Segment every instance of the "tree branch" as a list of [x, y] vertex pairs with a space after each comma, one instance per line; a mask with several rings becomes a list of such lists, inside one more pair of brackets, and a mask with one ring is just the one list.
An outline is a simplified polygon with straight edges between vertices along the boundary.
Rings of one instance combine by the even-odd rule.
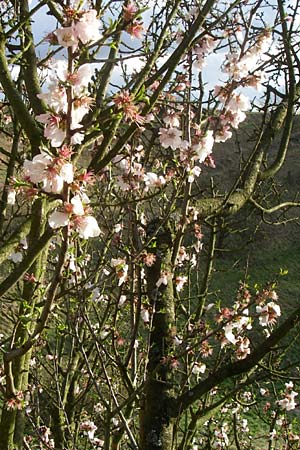
[[283, 338], [300, 322], [300, 306], [271, 334], [269, 338], [263, 341], [248, 357], [243, 360], [236, 361], [221, 367], [213, 373], [209, 375], [207, 379], [199, 383], [194, 387], [185, 392], [176, 399], [172, 405], [171, 412], [172, 416], [175, 417], [194, 403], [213, 388], [219, 385], [229, 378], [232, 378], [248, 371], [255, 367], [258, 363], [261, 360], [274, 349], [275, 345]]

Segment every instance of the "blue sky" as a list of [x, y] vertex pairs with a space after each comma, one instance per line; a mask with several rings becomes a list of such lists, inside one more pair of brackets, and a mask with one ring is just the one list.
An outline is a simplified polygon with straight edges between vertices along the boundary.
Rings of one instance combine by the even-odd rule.
[[[216, 84], [220, 84], [221, 82], [226, 80], [226, 76], [221, 72], [220, 67], [225, 53], [213, 53], [207, 57], [207, 64], [202, 74], [204, 83], [207, 83], [207, 91], [213, 88]], [[45, 6], [40, 9], [34, 16], [32, 24], [36, 44], [40, 43], [45, 36], [57, 27], [56, 19], [51, 16], [47, 15], [47, 7]], [[142, 65], [141, 61], [137, 58], [127, 61], [127, 67], [130, 74], [134, 69], [138, 70]], [[48, 43], [45, 42], [37, 47], [38, 56], [42, 57], [47, 53], [48, 47]], [[120, 76], [121, 72], [120, 68], [116, 68], [115, 71], [113, 82], [119, 84], [121, 80]], [[261, 94], [252, 89], [243, 90], [244, 93], [250, 97]], [[38, 0], [32, 0], [31, 7], [35, 6], [39, 3]], [[62, 57], [61, 53], [58, 57]], [[294, 2], [297, 0], [291, 0]]]

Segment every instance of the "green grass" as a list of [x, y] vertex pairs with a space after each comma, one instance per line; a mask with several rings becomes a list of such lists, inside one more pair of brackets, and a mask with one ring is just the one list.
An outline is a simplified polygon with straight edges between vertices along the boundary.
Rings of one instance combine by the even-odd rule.
[[285, 314], [290, 312], [296, 307], [299, 302], [300, 292], [300, 249], [297, 241], [285, 239], [277, 245], [275, 240], [272, 244], [262, 243], [258, 246], [254, 245], [247, 248], [240, 252], [236, 250], [232, 253], [227, 253], [225, 257], [216, 257], [215, 269], [210, 290], [213, 296], [219, 298], [229, 304], [235, 297], [240, 281], [245, 282], [251, 287], [262, 287], [271, 282], [276, 281], [277, 285], [276, 290], [279, 296], [279, 301]]

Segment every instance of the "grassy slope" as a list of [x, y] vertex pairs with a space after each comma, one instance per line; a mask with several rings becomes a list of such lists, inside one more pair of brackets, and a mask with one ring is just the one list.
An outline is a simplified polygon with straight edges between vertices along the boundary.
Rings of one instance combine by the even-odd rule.
[[[263, 221], [260, 213], [252, 207], [248, 207], [236, 217], [227, 219], [227, 227], [231, 232], [225, 232], [222, 240], [218, 239], [218, 247], [213, 278], [210, 288], [210, 302], [220, 299], [223, 305], [232, 303], [235, 299], [239, 281], [247, 281], [250, 287], [261, 286], [274, 280], [278, 281], [279, 302], [284, 316], [293, 311], [300, 298], [300, 261], [299, 220], [292, 221], [281, 225], [268, 224]], [[217, 169], [209, 169], [209, 173], [201, 182], [201, 186], [209, 187], [211, 182], [209, 177], [213, 177], [213, 183], [216, 191], [221, 193], [226, 192], [231, 188], [233, 182], [238, 176], [240, 162], [251, 152], [251, 135], [253, 128], [258, 125], [259, 115], [252, 114], [239, 133], [228, 142], [216, 146], [214, 154]], [[295, 199], [300, 188], [300, 160], [299, 156], [300, 138], [300, 117], [297, 117], [287, 159], [279, 174], [270, 183], [269, 207], [283, 201]], [[268, 436], [269, 430], [256, 415], [251, 413], [247, 417], [253, 438], [253, 448], [264, 450], [268, 448]], [[285, 217], [280, 215], [265, 216], [268, 222], [285, 221]], [[274, 142], [268, 161], [272, 161], [278, 147], [279, 139]], [[288, 213], [288, 218], [300, 216], [300, 212], [295, 209]], [[288, 273], [282, 276], [278, 274], [284, 270]], [[231, 449], [236, 449], [235, 444]], [[291, 355], [298, 359], [297, 355]]]
[[[252, 285], [256, 283], [261, 284], [274, 280], [277, 276], [281, 269], [288, 269], [287, 275], [280, 277], [279, 291], [282, 305], [286, 305], [287, 311], [291, 309], [300, 296], [300, 263], [299, 220], [288, 222], [281, 225], [275, 225], [264, 223], [260, 212], [250, 207], [237, 216], [229, 219], [227, 223], [231, 232], [226, 232], [223, 240], [219, 242], [219, 249], [215, 269], [218, 276], [214, 276], [212, 290], [222, 291], [222, 297], [232, 297], [236, 291], [238, 281], [247, 278]], [[252, 114], [239, 133], [229, 142], [217, 145], [214, 154], [217, 169], [209, 169], [209, 176], [213, 176], [216, 189], [220, 192], [226, 192], [232, 186], [232, 180], [238, 177], [240, 160], [247, 156], [251, 150], [251, 134], [253, 127], [258, 125], [259, 115]], [[300, 160], [299, 156], [300, 138], [300, 117], [297, 117], [287, 159], [278, 176], [270, 182], [269, 191], [269, 207], [283, 201], [295, 199], [300, 188]], [[279, 215], [265, 216], [266, 221], [284, 222], [285, 218]], [[278, 147], [278, 140], [273, 145], [269, 160], [273, 159]], [[295, 208], [288, 213], [288, 218], [300, 216], [299, 211]], [[208, 175], [205, 180], [205, 185], [209, 185]]]

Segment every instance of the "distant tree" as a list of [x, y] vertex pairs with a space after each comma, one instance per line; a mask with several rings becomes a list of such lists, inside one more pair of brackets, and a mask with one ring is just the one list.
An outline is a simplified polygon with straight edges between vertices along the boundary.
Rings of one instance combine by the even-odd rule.
[[[287, 5], [282, 1], [185, 1], [51, 0], [34, 1], [1, 1], [0, 34], [1, 128], [2, 133], [0, 226], [1, 300], [1, 395], [0, 450], [25, 449], [131, 449], [150, 450], [298, 448], [300, 433], [291, 411], [297, 407], [299, 306], [290, 317], [282, 313], [275, 282], [258, 289], [241, 284], [234, 299], [209, 296], [217, 242], [224, 221], [250, 206], [266, 215], [290, 210], [300, 205], [292, 199], [281, 204], [264, 197], [265, 189], [284, 165], [299, 97], [299, 4]], [[229, 190], [203, 187], [202, 178], [215, 169], [214, 145], [229, 140], [253, 106], [259, 113], [259, 122], [252, 134], [252, 149]], [[58, 25], [39, 45], [34, 31], [45, 26], [40, 17], [53, 17]], [[205, 64], [214, 58], [221, 83], [211, 89]], [[251, 435], [245, 414], [251, 409], [262, 425], [259, 436]], [[248, 93], [261, 88], [261, 99], [250, 102]], [[276, 155], [270, 154], [274, 137], [280, 139]]]

